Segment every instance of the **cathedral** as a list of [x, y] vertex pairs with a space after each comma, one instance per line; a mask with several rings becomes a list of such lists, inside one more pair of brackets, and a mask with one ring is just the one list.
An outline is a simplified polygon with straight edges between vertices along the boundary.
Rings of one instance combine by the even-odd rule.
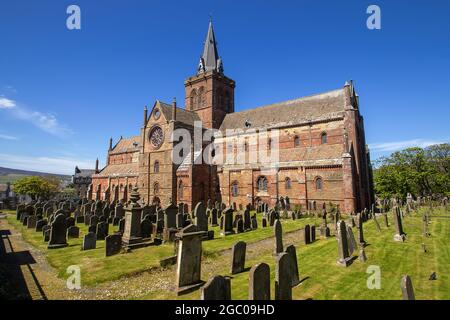
[[[265, 203], [273, 207], [281, 197], [288, 198], [291, 207], [313, 210], [319, 210], [324, 203], [338, 205], [343, 212], [359, 211], [369, 207], [374, 201], [372, 174], [369, 151], [365, 141], [364, 123], [359, 108], [359, 98], [351, 80], [336, 90], [264, 106], [249, 110], [235, 112], [234, 95], [235, 81], [225, 75], [222, 60], [218, 53], [213, 27], [210, 21], [205, 43], [196, 74], [185, 80], [185, 108], [179, 108], [175, 100], [171, 103], [156, 101], [150, 110], [145, 108], [139, 135], [129, 138], [121, 138], [115, 143], [110, 139], [106, 166], [92, 175], [92, 181], [87, 193], [88, 198], [115, 201], [128, 201], [132, 188], [137, 187], [143, 201], [165, 206], [170, 202], [187, 204], [190, 210], [200, 201], [218, 201], [229, 205], [244, 206]], [[189, 137], [174, 138], [179, 131], [194, 136], [198, 132], [203, 136], [210, 136], [197, 143]], [[276, 157], [260, 157], [261, 150]], [[178, 148], [183, 142], [188, 148]], [[183, 160], [174, 161], [175, 157]]]

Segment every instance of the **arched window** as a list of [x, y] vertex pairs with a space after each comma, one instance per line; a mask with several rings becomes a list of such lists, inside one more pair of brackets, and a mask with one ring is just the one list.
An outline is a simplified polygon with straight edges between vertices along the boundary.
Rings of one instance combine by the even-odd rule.
[[323, 182], [321, 177], [317, 177], [315, 180], [315, 184], [316, 190], [322, 190], [323, 186]]
[[299, 147], [301, 146], [301, 142], [299, 136], [295, 136], [294, 139], [294, 147]]
[[197, 100], [197, 93], [196, 89], [194, 89], [191, 91], [190, 98], [190, 103], [191, 109], [195, 109], [195, 105]]
[[239, 193], [238, 186], [238, 182], [236, 181], [234, 181], [231, 186], [231, 194], [233, 197], [237, 197]]
[[291, 179], [288, 177], [286, 177], [285, 180], [285, 189], [287, 190], [291, 189]]
[[159, 161], [156, 160], [154, 163], [154, 173], [159, 173]]
[[157, 182], [155, 182], [153, 186], [153, 189], [154, 195], [158, 195], [159, 193], [159, 183]]
[[321, 135], [321, 144], [327, 144], [327, 133], [323, 132]]
[[268, 189], [268, 182], [266, 177], [262, 176], [258, 178], [257, 183], [258, 187], [258, 191], [267, 191]]
[[204, 88], [203, 86], [201, 87], [200, 88], [198, 92], [197, 98], [197, 102], [196, 104], [197, 108], [202, 108], [204, 105]]
[[182, 199], [183, 199], [184, 189], [183, 182], [181, 181], [179, 181], [178, 188], [178, 196], [179, 200]]

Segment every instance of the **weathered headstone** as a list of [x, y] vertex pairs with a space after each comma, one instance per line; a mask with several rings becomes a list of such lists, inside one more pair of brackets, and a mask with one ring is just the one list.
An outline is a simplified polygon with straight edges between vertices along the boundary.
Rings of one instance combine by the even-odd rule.
[[415, 300], [415, 296], [413, 287], [411, 279], [408, 275], [406, 275], [402, 277], [401, 282], [401, 288], [402, 292], [403, 300]]
[[42, 229], [46, 224], [47, 226], [47, 220], [45, 219], [40, 219], [42, 220], [38, 220], [36, 223], [35, 231], [39, 232], [43, 230]]
[[49, 242], [48, 247], [50, 249], [59, 248], [68, 246], [66, 236], [66, 218], [64, 214], [59, 214], [52, 223], [51, 225]]
[[231, 286], [230, 279], [219, 275], [220, 276], [214, 276], [208, 280], [208, 281], [201, 289], [201, 300], [231, 300]]
[[306, 226], [305, 224], [304, 231], [304, 244], [306, 245], [311, 243], [311, 231], [310, 226], [308, 223]]
[[238, 241], [240, 242], [235, 243], [232, 248], [231, 263], [231, 274], [237, 274], [243, 272], [245, 268], [246, 247], [246, 243], [242, 241]]
[[337, 236], [338, 245], [339, 259], [337, 260], [337, 264], [346, 267], [350, 265], [351, 259], [349, 252], [348, 245], [347, 231], [347, 227], [344, 221], [341, 220], [338, 225]]
[[111, 234], [113, 235], [108, 235], [105, 239], [105, 251], [106, 257], [114, 255], [120, 253], [122, 245], [122, 238], [121, 234]]
[[395, 207], [393, 211], [394, 221], [396, 229], [396, 233], [394, 236], [394, 240], [397, 241], [401, 242], [405, 241], [406, 236], [403, 230], [402, 224], [402, 220], [400, 215], [400, 211], [398, 207]]
[[291, 261], [291, 276], [292, 286], [297, 286], [300, 282], [298, 267], [296, 251], [295, 245], [291, 245], [286, 248], [286, 253], [290, 255], [289, 256]]
[[252, 267], [249, 274], [249, 300], [270, 300], [270, 267], [265, 263], [261, 263]]
[[97, 224], [96, 232], [97, 238], [97, 240], [103, 240], [108, 236], [109, 230], [109, 224], [106, 222], [101, 222]]
[[96, 247], [96, 234], [93, 232], [89, 232], [83, 237], [82, 250], [88, 250], [95, 249]]
[[221, 234], [227, 236], [225, 235], [233, 234], [235, 233], [233, 229], [233, 210], [231, 207], [223, 212], [224, 221], [223, 224], [223, 228]]
[[29, 215], [31, 216], [28, 216], [27, 223], [27, 228], [30, 229], [35, 229], [36, 227], [37, 220], [37, 216], [33, 215]]
[[282, 228], [281, 223], [279, 219], [277, 219], [274, 223], [274, 242], [275, 240], [274, 249], [274, 255], [276, 255], [282, 253], [284, 249], [283, 250]]
[[276, 258], [275, 286], [275, 300], [292, 300], [292, 290], [291, 267], [291, 257], [286, 253], [280, 253]]
[[67, 228], [67, 238], [79, 238], [79, 228], [76, 226], [71, 226]]
[[200, 287], [204, 283], [201, 279], [201, 267], [202, 245], [202, 237], [204, 236], [204, 232], [199, 232], [195, 225], [191, 225], [184, 228], [180, 232], [175, 235], [178, 240], [177, 268], [176, 279], [176, 291], [178, 295], [192, 291]]
[[131, 203], [126, 209], [124, 227], [122, 238], [123, 243], [127, 246], [134, 245], [138, 244], [142, 242], [141, 232], [140, 228], [141, 224], [140, 225], [142, 207], [138, 203], [140, 196], [136, 186], [131, 193], [130, 197]]
[[197, 225], [198, 231], [208, 231], [208, 219], [206, 213], [206, 208], [203, 203], [204, 202], [198, 202], [194, 210], [195, 214], [195, 224]]
[[359, 245], [361, 246], [365, 246], [366, 243], [364, 239], [363, 226], [363, 219], [361, 215], [362, 214], [358, 214], [357, 219], [357, 225], [358, 237]]

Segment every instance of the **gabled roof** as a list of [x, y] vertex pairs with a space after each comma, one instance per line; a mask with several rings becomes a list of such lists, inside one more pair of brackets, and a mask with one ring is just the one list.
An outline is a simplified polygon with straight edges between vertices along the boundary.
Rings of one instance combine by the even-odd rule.
[[[266, 129], [294, 125], [336, 117], [342, 115], [345, 108], [345, 104], [344, 89], [338, 89], [329, 92], [287, 101], [273, 104], [239, 112], [227, 114], [224, 119], [220, 128], [223, 133], [228, 129]], [[246, 121], [251, 125], [246, 127]]]
[[111, 164], [107, 165], [99, 174], [95, 175], [100, 177], [104, 176], [110, 177], [119, 176], [133, 176], [138, 175], [139, 171], [138, 169], [138, 165], [137, 161], [132, 163], [122, 164]]
[[74, 176], [77, 177], [91, 177], [94, 173], [95, 175], [95, 169], [79, 169], [78, 167], [78, 172], [77, 170]]
[[140, 136], [133, 136], [135, 137], [125, 138], [121, 138], [118, 142], [113, 148], [110, 152], [110, 154], [139, 151], [140, 141], [141, 140]]
[[[196, 112], [189, 111], [183, 108], [178, 108], [177, 106], [176, 115], [176, 121], [178, 121], [184, 123], [188, 125], [193, 126], [195, 121], [202, 121]], [[160, 101], [157, 101], [156, 105], [154, 106], [159, 106], [160, 109], [167, 121], [173, 120], [172, 119], [172, 110], [173, 106]]]

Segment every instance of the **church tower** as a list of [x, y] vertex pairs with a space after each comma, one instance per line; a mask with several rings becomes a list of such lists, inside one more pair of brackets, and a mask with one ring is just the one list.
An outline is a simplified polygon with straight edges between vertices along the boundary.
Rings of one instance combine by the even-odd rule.
[[219, 56], [212, 23], [210, 22], [202, 56], [201, 56], [196, 75], [185, 80], [185, 105], [187, 110], [196, 112], [199, 116], [203, 123], [203, 127], [218, 129], [220, 126], [226, 114], [234, 112], [234, 94], [235, 82], [224, 75], [222, 60]]

